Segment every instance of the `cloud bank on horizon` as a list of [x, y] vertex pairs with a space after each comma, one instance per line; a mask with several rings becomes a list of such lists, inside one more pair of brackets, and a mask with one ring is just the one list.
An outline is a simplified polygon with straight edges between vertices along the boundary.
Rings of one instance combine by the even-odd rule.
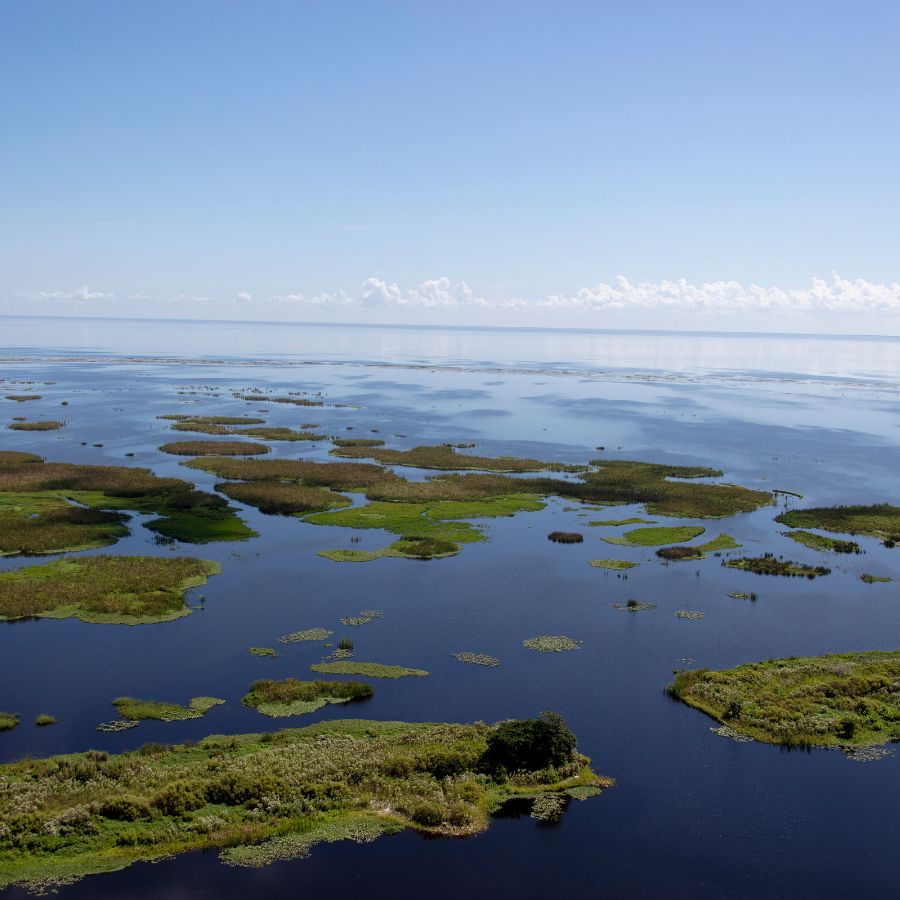
[[120, 297], [113, 292], [92, 290], [85, 286], [72, 290], [39, 291], [17, 295], [7, 304], [7, 312], [22, 312], [20, 301], [27, 301], [31, 311], [40, 312], [49, 305], [54, 313], [84, 313], [86, 306], [101, 314], [128, 315], [152, 313], [164, 318], [198, 313], [226, 318], [235, 314], [244, 319], [250, 312], [259, 317], [277, 319], [286, 315], [300, 319], [314, 311], [345, 321], [373, 321], [372, 314], [393, 312], [406, 322], [415, 323], [418, 314], [448, 313], [445, 325], [481, 324], [486, 314], [516, 312], [526, 325], [527, 314], [554, 315], [554, 324], [565, 327], [568, 318], [581, 325], [590, 324], [592, 314], [639, 314], [656, 313], [688, 316], [680, 324], [687, 325], [691, 316], [728, 318], [772, 314], [812, 317], [857, 316], [863, 329], [866, 317], [900, 318], [900, 283], [878, 283], [860, 279], [847, 279], [834, 272], [829, 280], [814, 276], [807, 286], [793, 288], [724, 281], [692, 283], [684, 279], [634, 283], [622, 276], [568, 293], [551, 294], [535, 298], [494, 298], [483, 296], [464, 281], [454, 281], [445, 276], [426, 280], [409, 289], [377, 277], [365, 278], [357, 292], [279, 293], [261, 297], [245, 289], [222, 299], [210, 294], [178, 294], [166, 297], [131, 294]]

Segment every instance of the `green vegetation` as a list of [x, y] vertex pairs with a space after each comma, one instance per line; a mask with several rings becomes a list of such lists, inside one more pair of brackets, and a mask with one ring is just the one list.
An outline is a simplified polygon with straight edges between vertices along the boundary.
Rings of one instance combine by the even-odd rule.
[[221, 571], [219, 564], [211, 561], [180, 557], [115, 556], [100, 555], [75, 559], [65, 559], [0, 574], [0, 620], [35, 616], [51, 618], [75, 617], [87, 622], [105, 624], [144, 624], [168, 621], [189, 614], [191, 610], [184, 604], [184, 595], [189, 588], [205, 583], [208, 577]]
[[255, 438], [262, 440], [295, 442], [300, 441], [320, 441], [328, 439], [326, 435], [303, 430], [299, 431], [284, 427], [253, 427], [237, 430], [232, 433]]
[[797, 530], [782, 533], [787, 537], [811, 549], [823, 551], [832, 551], [836, 553], [861, 553], [859, 545], [853, 541], [835, 539], [826, 537], [804, 530]]
[[357, 616], [353, 617], [342, 617], [340, 621], [344, 626], [360, 626], [366, 624], [375, 619], [383, 617], [383, 612], [379, 610], [361, 610]]
[[[246, 426], [264, 424], [265, 420], [261, 418], [245, 416], [195, 416], [173, 414], [156, 417], [162, 420], [174, 420], [177, 424], [172, 428], [179, 428], [179, 426], [206, 425], [237, 426]], [[193, 430], [187, 427], [181, 430]]]
[[9, 394], [5, 395], [5, 399], [18, 402], [23, 402], [42, 399], [42, 395], [34, 394]]
[[667, 544], [673, 544], [693, 539], [703, 533], [705, 529], [700, 526], [674, 526], [670, 527], [653, 527], [633, 529], [620, 536], [609, 538], [603, 538], [606, 543], [630, 546], [655, 546]]
[[381, 558], [386, 555], [383, 550], [369, 551], [353, 549], [336, 548], [317, 552], [317, 555], [335, 562], [369, 562]]
[[450, 654], [461, 662], [492, 668], [500, 666], [500, 661], [494, 657], [486, 654], [465, 651]]
[[[203, 543], [219, 540], [242, 540], [256, 535], [235, 514], [233, 509], [219, 496], [196, 490], [192, 484], [175, 478], [158, 478], [150, 470], [143, 468], [46, 463], [39, 457], [32, 454], [0, 451], [0, 547], [5, 543], [15, 548], [23, 516], [27, 518], [41, 509], [29, 509], [29, 504], [56, 504], [55, 518], [43, 521], [43, 525], [59, 527], [63, 524], [104, 525], [109, 531], [116, 523], [109, 519], [72, 522], [73, 513], [65, 513], [63, 522], [58, 521], [65, 500], [95, 510], [128, 510], [158, 515], [145, 526], [162, 537], [193, 543]], [[88, 531], [82, 541], [70, 530], [37, 543], [37, 552], [56, 552], [77, 547], [102, 546], [127, 533], [123, 531], [104, 536], [100, 544], [96, 531]]]
[[589, 561], [589, 565], [595, 568], [614, 570], [627, 570], [638, 566], [638, 563], [626, 560], [612, 559], [596, 559]]
[[194, 441], [184, 441], [167, 443], [160, 446], [159, 450], [166, 453], [185, 456], [241, 456], [258, 455], [268, 453], [269, 449], [266, 445], [254, 442], [236, 441], [198, 440]]
[[335, 446], [340, 448], [359, 447], [373, 448], [383, 446], [385, 442], [383, 440], [358, 438], [349, 439], [345, 438], [334, 438], [333, 442]]
[[625, 605], [615, 602], [610, 604], [611, 608], [633, 612], [637, 612], [656, 608], [657, 604], [643, 602], [633, 599], [629, 599]]
[[0, 712], [0, 732], [10, 730], [20, 724], [20, 718], [18, 714], [4, 712]]
[[201, 696], [192, 698], [187, 706], [172, 703], [138, 699], [127, 697], [121, 697], [112, 701], [117, 711], [122, 718], [129, 721], [156, 720], [167, 722], [200, 718], [214, 706], [225, 704], [224, 700], [218, 698]]
[[734, 599], [741, 599], [755, 601], [757, 600], [757, 594], [754, 592], [749, 592], [735, 591], [729, 593], [728, 596]]
[[703, 544], [691, 546], [677, 546], [660, 548], [655, 552], [658, 557], [668, 560], [695, 560], [707, 558], [708, 554], [727, 549], [735, 549], [741, 546], [734, 538], [725, 533], [721, 533], [715, 538]]
[[340, 720], [275, 733], [208, 737], [200, 741], [171, 746], [153, 745], [117, 756], [94, 751], [0, 766], [0, 823], [0, 889], [14, 884], [43, 889], [92, 874], [124, 868], [138, 860], [153, 860], [188, 850], [222, 848], [225, 863], [252, 867], [305, 854], [317, 841], [366, 840], [408, 827], [437, 835], [466, 835], [486, 829], [490, 815], [512, 796], [537, 797], [548, 793], [584, 797], [614, 783], [591, 772], [588, 759], [575, 752], [575, 739], [560, 717], [545, 713], [540, 719], [494, 725], [384, 722]]
[[593, 527], [601, 527], [622, 526], [634, 524], [652, 525], [657, 524], [655, 520], [634, 517], [630, 518], [617, 520], [610, 520], [588, 521], [587, 525]]
[[370, 684], [348, 681], [344, 682], [316, 680], [312, 681], [300, 681], [292, 678], [288, 678], [280, 681], [262, 680], [254, 682], [242, 701], [245, 705], [271, 717], [285, 717], [313, 712], [327, 704], [342, 703], [371, 697], [374, 692]]
[[39, 420], [30, 422], [22, 421], [18, 421], [11, 423], [7, 428], [18, 431], [47, 431], [58, 430], [65, 426], [65, 422], [54, 420]]
[[252, 392], [247, 394], [234, 395], [241, 399], [252, 402], [259, 402], [289, 404], [306, 407], [324, 407], [324, 401], [318, 400], [314, 400], [303, 397], [285, 396], [271, 396], [261, 393]]
[[323, 674], [358, 675], [366, 677], [395, 679], [406, 676], [428, 676], [428, 672], [420, 669], [376, 663], [351, 661], [334, 661], [314, 664], [310, 666], [311, 670]]
[[557, 543], [569, 544], [582, 543], [584, 539], [580, 533], [570, 532], [555, 531], [548, 534], [548, 540]]
[[677, 618], [692, 620], [703, 620], [706, 616], [705, 612], [693, 610], [685, 610], [681, 609], [675, 611], [674, 614]]
[[900, 739], [900, 651], [869, 651], [822, 656], [771, 660], [719, 671], [704, 669], [679, 673], [668, 690], [671, 694], [742, 734], [761, 741], [791, 746], [875, 745]]
[[45, 727], [52, 726], [58, 722], [54, 716], [46, 714], [39, 714], [36, 718], [34, 724], [39, 727]]
[[860, 576], [860, 580], [867, 584], [878, 583], [888, 583], [892, 581], [892, 577], [881, 576], [877, 576], [869, 573], [865, 573]]
[[293, 643], [315, 641], [325, 641], [333, 632], [324, 628], [316, 627], [291, 633], [280, 637], [279, 641], [283, 643]]
[[248, 652], [252, 655], [266, 657], [276, 657], [277, 653], [274, 648], [262, 647], [249, 647]]
[[793, 528], [814, 528], [831, 532], [870, 536], [887, 541], [900, 542], [900, 507], [887, 504], [861, 505], [792, 510], [778, 516], [775, 521]]
[[560, 652], [579, 649], [582, 641], [578, 640], [574, 640], [566, 636], [560, 635], [541, 635], [523, 642], [523, 646], [541, 652]]
[[261, 481], [259, 482], [225, 482], [216, 484], [215, 488], [232, 499], [255, 507], [265, 514], [303, 514], [349, 506], [351, 502], [349, 498], [325, 488], [307, 486], [302, 484], [274, 481]]
[[793, 577], [805, 577], [810, 579], [830, 574], [831, 570], [825, 567], [815, 567], [775, 557], [772, 553], [767, 553], [760, 557], [743, 557], [738, 559], [722, 561], [724, 565], [730, 568], [753, 572], [757, 574]]

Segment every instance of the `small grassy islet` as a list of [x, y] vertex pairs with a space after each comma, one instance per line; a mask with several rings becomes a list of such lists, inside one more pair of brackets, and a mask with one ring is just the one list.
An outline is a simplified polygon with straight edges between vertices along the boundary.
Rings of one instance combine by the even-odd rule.
[[666, 527], [652, 527], [633, 529], [619, 536], [602, 539], [607, 543], [618, 545], [642, 547], [674, 544], [692, 539], [704, 533], [705, 529], [701, 526], [670, 526]]
[[316, 641], [324, 641], [334, 633], [327, 629], [318, 627], [302, 630], [281, 636], [278, 640], [283, 643], [294, 643]]
[[885, 541], [900, 542], [900, 506], [893, 506], [889, 504], [875, 504], [873, 505], [854, 505], [800, 509], [786, 512], [778, 516], [775, 521], [793, 528], [814, 528], [831, 532], [874, 537]]
[[282, 680], [260, 680], [253, 683], [241, 702], [245, 705], [271, 717], [285, 717], [310, 713], [328, 704], [334, 704], [369, 698], [373, 695], [372, 686], [365, 683], [349, 681], [300, 681], [293, 678], [287, 678]]
[[467, 651], [462, 651], [450, 654], [459, 661], [480, 666], [493, 668], [500, 666], [500, 661], [496, 658], [486, 654]]
[[782, 532], [784, 536], [811, 549], [823, 551], [831, 551], [836, 553], [857, 554], [861, 552], [859, 544], [853, 541], [835, 539], [823, 536], [804, 530], [796, 530], [788, 532]]
[[356, 661], [343, 661], [342, 660], [312, 664], [309, 668], [313, 671], [324, 674], [353, 675], [358, 675], [366, 677], [394, 679], [407, 676], [420, 677], [430, 675], [427, 671], [415, 668], [377, 663]]
[[723, 561], [724, 566], [739, 570], [748, 571], [762, 575], [771, 575], [789, 577], [804, 577], [811, 579], [830, 574], [831, 570], [826, 567], [808, 565], [776, 557], [769, 552], [760, 557], [744, 557], [737, 559]]
[[192, 698], [186, 706], [173, 703], [150, 700], [144, 700], [128, 697], [119, 697], [112, 702], [121, 718], [130, 721], [156, 720], [166, 722], [179, 721], [200, 718], [215, 706], [225, 704], [225, 700], [213, 697], [201, 696]]
[[261, 455], [270, 452], [270, 448], [263, 444], [250, 441], [235, 441], [198, 440], [194, 441], [186, 441], [172, 442], [161, 445], [158, 449], [162, 452], [175, 455], [196, 457], [205, 456], [242, 456]]
[[669, 561], [690, 560], [698, 560], [706, 558], [709, 554], [728, 549], [736, 549], [741, 546], [732, 536], [722, 532], [715, 538], [703, 544], [690, 546], [680, 546], [664, 547], [657, 550], [656, 555], [661, 558]]
[[16, 421], [7, 426], [11, 430], [19, 431], [38, 432], [58, 430], [66, 426], [66, 422], [55, 420], [37, 420], [35, 421]]
[[545, 653], [550, 652], [561, 652], [580, 649], [582, 642], [581, 640], [575, 640], [563, 635], [542, 635], [523, 641], [523, 646], [530, 649]]
[[637, 567], [638, 563], [626, 560], [614, 559], [597, 559], [588, 561], [591, 567], [604, 569], [621, 571]]

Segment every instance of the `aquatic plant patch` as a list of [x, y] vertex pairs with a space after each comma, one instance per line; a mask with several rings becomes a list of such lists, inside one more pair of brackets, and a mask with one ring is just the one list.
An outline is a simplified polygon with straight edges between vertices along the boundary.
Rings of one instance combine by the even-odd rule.
[[286, 634], [279, 638], [279, 641], [283, 643], [293, 643], [315, 641], [324, 641], [334, 633], [326, 628], [317, 627]]
[[701, 611], [679, 609], [674, 612], [674, 616], [682, 619], [693, 620], [701, 620], [706, 618], [706, 613]]
[[291, 678], [280, 680], [260, 680], [253, 683], [241, 702], [245, 705], [271, 717], [285, 717], [310, 713], [326, 705], [366, 699], [373, 695], [372, 686], [366, 683], [347, 681], [301, 681]]
[[732, 560], [724, 560], [722, 564], [730, 568], [753, 572], [757, 574], [790, 577], [804, 577], [810, 579], [830, 574], [831, 570], [826, 567], [808, 565], [784, 559], [780, 557], [776, 558], [773, 554], [768, 553], [760, 557], [744, 557]]
[[495, 657], [485, 654], [466, 651], [451, 653], [453, 657], [462, 662], [480, 666], [493, 668], [500, 666], [500, 661]]
[[219, 564], [211, 561], [181, 557], [118, 556], [100, 555], [57, 561], [0, 573], [0, 620], [34, 616], [52, 618], [78, 618], [86, 622], [105, 624], [145, 624], [168, 621], [191, 613], [184, 601], [186, 590], [206, 582], [207, 578], [221, 571]]
[[14, 728], [20, 724], [20, 718], [18, 714], [4, 712], [0, 712], [0, 732], [10, 730]]
[[624, 605], [617, 602], [611, 603], [610, 606], [615, 609], [633, 612], [638, 612], [653, 609], [657, 607], [657, 604], [650, 603], [639, 601], [635, 599], [630, 599]]
[[195, 441], [183, 441], [166, 443], [160, 446], [159, 450], [166, 453], [175, 455], [196, 457], [201, 456], [244, 456], [259, 455], [268, 453], [269, 449], [266, 445], [249, 441], [234, 441], [199, 440]]
[[523, 646], [541, 652], [561, 652], [580, 649], [582, 642], [581, 640], [575, 640], [563, 635], [542, 635], [523, 641]]
[[621, 571], [637, 567], [639, 564], [628, 560], [612, 559], [597, 559], [588, 561], [591, 567], [605, 569]]
[[653, 525], [657, 524], [655, 520], [644, 519], [636, 517], [631, 518], [615, 520], [596, 520], [585, 523], [592, 527], [603, 527], [622, 526], [635, 524], [648, 525]]
[[333, 661], [313, 664], [309, 667], [313, 671], [324, 674], [357, 675], [368, 677], [393, 679], [410, 676], [417, 677], [428, 676], [428, 672], [424, 670], [395, 665], [355, 661]]
[[607, 543], [630, 546], [655, 546], [678, 543], [692, 539], [704, 533], [705, 529], [701, 526], [673, 526], [669, 527], [650, 527], [634, 529], [626, 532], [620, 536], [602, 539]]
[[791, 510], [778, 516], [775, 521], [793, 528], [813, 528], [831, 532], [874, 537], [886, 541], [900, 542], [900, 506], [893, 506], [889, 504], [876, 504], [872, 505], [855, 505]]
[[877, 576], [869, 573], [865, 573], [860, 576], [860, 580], [867, 584], [882, 583], [888, 583], [894, 580], [890, 577], [884, 576]]
[[656, 556], [669, 561], [688, 560], [697, 560], [706, 558], [710, 553], [716, 553], [722, 550], [739, 548], [741, 545], [730, 535], [722, 533], [710, 541], [700, 545], [663, 547], [656, 551]]
[[344, 626], [359, 626], [367, 624], [377, 618], [381, 618], [385, 614], [380, 610], [361, 610], [357, 616], [342, 617], [340, 621]]
[[784, 536], [811, 549], [823, 551], [831, 551], [836, 553], [857, 554], [861, 552], [859, 544], [853, 541], [834, 539], [803, 530], [796, 530], [788, 532], [782, 532]]
[[169, 722], [200, 718], [215, 706], [224, 704], [225, 700], [213, 697], [200, 696], [192, 698], [186, 706], [173, 703], [148, 700], [142, 700], [129, 697], [121, 697], [112, 701], [118, 713], [123, 719], [131, 721], [154, 720]]
[[57, 420], [38, 420], [34, 421], [16, 421], [7, 426], [10, 430], [21, 431], [39, 432], [59, 430], [64, 427], [67, 423]]
[[291, 482], [269, 481], [254, 481], [252, 482], [223, 482], [215, 485], [216, 489], [233, 500], [253, 506], [267, 514], [279, 514], [283, 515], [302, 514], [350, 506], [350, 499], [327, 488], [315, 487]]
[[574, 532], [569, 532], [555, 531], [548, 534], [548, 539], [552, 542], [565, 544], [582, 543], [584, 539], [582, 534]]
[[857, 746], [876, 745], [900, 739], [900, 651], [869, 651], [822, 656], [769, 660], [717, 671], [702, 669], [677, 673], [669, 693], [740, 733], [761, 741], [789, 746]]
[[248, 647], [248, 653], [255, 656], [268, 657], [276, 657], [277, 653], [274, 648], [262, 647]]

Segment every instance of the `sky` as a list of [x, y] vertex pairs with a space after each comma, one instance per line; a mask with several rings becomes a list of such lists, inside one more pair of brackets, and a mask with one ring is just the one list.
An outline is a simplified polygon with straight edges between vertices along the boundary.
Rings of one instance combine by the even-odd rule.
[[427, 324], [655, 328], [900, 334], [900, 4], [892, 0], [687, 0], [583, 2], [384, 0], [0, 0], [0, 314], [73, 315]]

